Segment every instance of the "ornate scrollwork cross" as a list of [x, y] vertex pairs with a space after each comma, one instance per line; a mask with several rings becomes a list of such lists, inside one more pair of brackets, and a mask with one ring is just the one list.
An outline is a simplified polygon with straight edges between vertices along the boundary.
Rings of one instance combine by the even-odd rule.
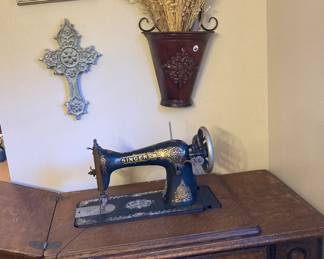
[[83, 49], [80, 45], [80, 41], [81, 35], [75, 30], [73, 25], [66, 19], [60, 30], [55, 38], [59, 44], [59, 49], [55, 50], [47, 50], [41, 60], [46, 64], [49, 69], [53, 69], [55, 75], [63, 75], [67, 78], [70, 88], [70, 92], [71, 96], [68, 102], [65, 103], [67, 108], [68, 114], [75, 116], [76, 119], [81, 119], [81, 116], [87, 113], [87, 107], [89, 102], [85, 100], [82, 94], [79, 81], [81, 74], [89, 71], [91, 66], [96, 63], [101, 54], [96, 51], [94, 45]]

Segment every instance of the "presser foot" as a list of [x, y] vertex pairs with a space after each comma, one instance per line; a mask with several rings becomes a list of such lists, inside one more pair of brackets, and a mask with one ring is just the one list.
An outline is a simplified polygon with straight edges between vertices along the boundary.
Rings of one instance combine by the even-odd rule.
[[136, 220], [165, 216], [182, 214], [203, 212], [203, 211], [212, 209], [221, 208], [221, 204], [217, 199], [208, 186], [199, 186], [197, 193], [197, 200], [193, 205], [181, 206], [177, 207], [169, 205], [162, 199], [163, 190], [140, 193], [118, 196], [109, 197], [103, 202], [102, 198], [98, 198], [90, 200], [83, 201], [78, 204], [76, 208], [75, 219], [75, 227], [88, 227], [101, 224], [105, 224]]

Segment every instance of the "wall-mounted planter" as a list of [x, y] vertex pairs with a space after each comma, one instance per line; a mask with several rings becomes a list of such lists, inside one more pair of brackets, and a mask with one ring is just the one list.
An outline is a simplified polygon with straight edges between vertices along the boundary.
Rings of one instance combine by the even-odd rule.
[[213, 34], [211, 31], [197, 32], [171, 32], [143, 32], [148, 40], [150, 47], [161, 94], [161, 105], [172, 107], [184, 107], [192, 105], [192, 94], [196, 80], [208, 41]]

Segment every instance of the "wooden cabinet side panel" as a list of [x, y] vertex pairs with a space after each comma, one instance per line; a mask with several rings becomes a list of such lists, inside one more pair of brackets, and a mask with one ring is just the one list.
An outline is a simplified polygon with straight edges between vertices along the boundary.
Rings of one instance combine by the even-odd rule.
[[322, 239], [313, 238], [311, 239], [302, 240], [278, 244], [276, 246], [276, 258], [279, 259], [322, 259]]
[[201, 255], [190, 257], [186, 257], [186, 259], [267, 259], [268, 257], [267, 249], [266, 247], [263, 247], [259, 248], [251, 249], [235, 251], [231, 251], [224, 253], [209, 254]]

